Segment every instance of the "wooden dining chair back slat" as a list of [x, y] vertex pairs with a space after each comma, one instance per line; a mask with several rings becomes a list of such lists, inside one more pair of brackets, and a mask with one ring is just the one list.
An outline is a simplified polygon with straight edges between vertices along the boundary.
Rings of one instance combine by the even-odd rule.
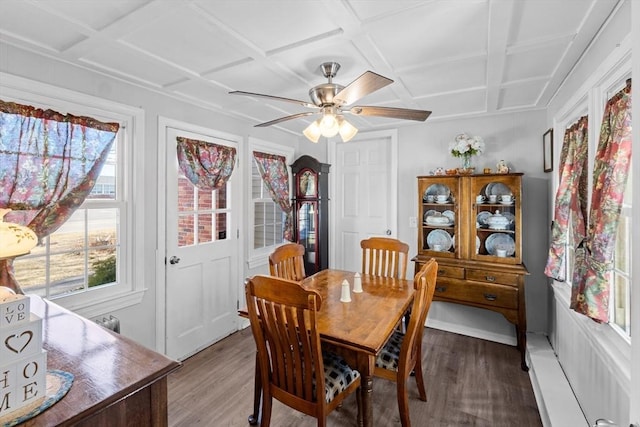
[[362, 255], [362, 273], [385, 277], [392, 277], [404, 280], [406, 277], [408, 258], [409, 245], [399, 240], [393, 238], [379, 237], [372, 237], [361, 241]]
[[317, 418], [319, 426], [326, 426], [326, 416], [342, 402], [347, 395], [358, 390], [360, 386], [360, 374], [352, 369], [339, 357], [322, 351], [319, 333], [317, 327], [316, 314], [322, 304], [322, 298], [317, 291], [304, 289], [298, 282], [269, 276], [258, 275], [247, 280], [245, 287], [249, 317], [253, 335], [257, 346], [259, 372], [262, 386], [262, 413], [261, 426], [268, 426], [271, 420], [272, 397], [301, 412]]
[[287, 243], [275, 249], [269, 256], [269, 264], [270, 274], [273, 276], [290, 280], [299, 281], [303, 280], [306, 276], [304, 264], [304, 257], [305, 249], [303, 245], [295, 243]]
[[395, 331], [377, 358], [374, 375], [383, 378], [396, 382], [397, 386], [397, 398], [402, 427], [410, 427], [407, 384], [412, 372], [414, 372], [419, 394], [421, 400], [426, 401], [427, 397], [422, 367], [422, 343], [427, 315], [432, 302], [436, 284], [438, 264], [433, 258], [426, 262], [414, 278], [415, 291], [411, 314], [406, 333]]

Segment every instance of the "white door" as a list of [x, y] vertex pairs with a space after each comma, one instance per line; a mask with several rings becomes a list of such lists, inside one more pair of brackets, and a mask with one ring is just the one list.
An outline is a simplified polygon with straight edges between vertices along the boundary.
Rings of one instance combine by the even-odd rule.
[[181, 360], [237, 330], [238, 266], [238, 230], [240, 217], [239, 200], [241, 175], [239, 157], [237, 152], [235, 169], [226, 186], [215, 191], [199, 191], [179, 170], [176, 152], [176, 137], [180, 136], [235, 147], [238, 151], [238, 142], [217, 136], [212, 133], [192, 132], [176, 128], [166, 127], [166, 221], [165, 288], [166, 313], [165, 322], [165, 351], [168, 356]]
[[333, 196], [331, 200], [334, 230], [331, 234], [332, 238], [331, 265], [335, 268], [351, 271], [361, 271], [361, 255], [360, 240], [373, 236], [382, 236], [397, 237], [397, 148], [395, 131], [360, 133], [348, 143], [332, 143], [330, 155], [332, 187]]

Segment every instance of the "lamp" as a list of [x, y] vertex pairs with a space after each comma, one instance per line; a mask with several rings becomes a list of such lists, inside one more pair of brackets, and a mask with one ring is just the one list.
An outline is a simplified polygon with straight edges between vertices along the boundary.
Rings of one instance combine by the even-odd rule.
[[29, 253], [37, 244], [37, 236], [30, 228], [14, 223], [4, 222], [4, 215], [11, 211], [10, 209], [0, 209], [0, 260], [12, 258]]
[[302, 133], [312, 142], [317, 143], [321, 135], [328, 138], [335, 136], [339, 133], [343, 142], [347, 142], [355, 136], [358, 131], [359, 130], [352, 125], [341, 115], [336, 114], [336, 108], [332, 106], [323, 108], [323, 116], [310, 124]]

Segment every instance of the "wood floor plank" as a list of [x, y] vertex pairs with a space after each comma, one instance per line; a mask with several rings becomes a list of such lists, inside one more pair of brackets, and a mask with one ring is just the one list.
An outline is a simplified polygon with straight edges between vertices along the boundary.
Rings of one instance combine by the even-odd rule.
[[[423, 353], [428, 402], [419, 401], [415, 382], [411, 383], [409, 391], [412, 426], [499, 426], [538, 427], [542, 425], [528, 374], [520, 369], [520, 355], [515, 347], [428, 328], [424, 334]], [[255, 345], [249, 328], [226, 338], [184, 361], [182, 368], [169, 376], [168, 386], [169, 400], [169, 425], [177, 427], [190, 426], [248, 426], [247, 417], [252, 410]], [[381, 379], [375, 379], [373, 397], [375, 425], [383, 427], [399, 426], [395, 384]], [[271, 425], [281, 427], [303, 427], [316, 425], [315, 419], [296, 412], [274, 400], [274, 405]], [[354, 396], [350, 396], [344, 403], [342, 408], [329, 416], [328, 425], [340, 427], [355, 426], [357, 410]]]

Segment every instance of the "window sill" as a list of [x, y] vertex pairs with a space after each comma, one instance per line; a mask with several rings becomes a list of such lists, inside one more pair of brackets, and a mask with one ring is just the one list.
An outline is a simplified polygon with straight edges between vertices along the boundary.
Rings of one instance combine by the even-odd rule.
[[94, 318], [100, 316], [128, 307], [136, 305], [141, 303], [147, 289], [141, 289], [124, 293], [107, 295], [96, 298], [92, 296], [90, 299], [86, 293], [72, 296], [56, 298], [51, 298], [59, 305], [69, 310], [86, 318]]

